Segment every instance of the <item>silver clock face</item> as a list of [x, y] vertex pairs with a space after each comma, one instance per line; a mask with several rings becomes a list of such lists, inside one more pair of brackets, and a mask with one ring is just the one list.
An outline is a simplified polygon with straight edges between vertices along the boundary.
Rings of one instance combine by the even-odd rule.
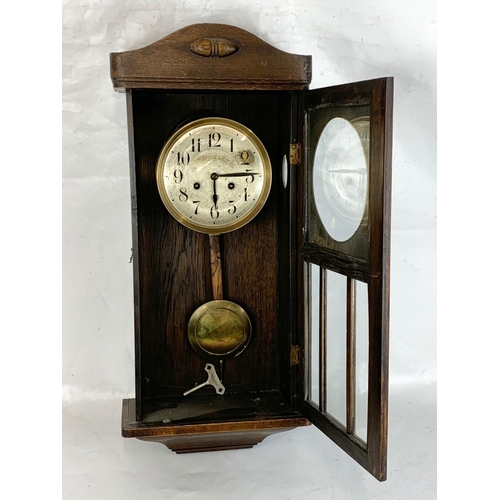
[[259, 213], [268, 197], [271, 185], [271, 166], [269, 157], [263, 145], [256, 135], [240, 123], [222, 118], [204, 118], [190, 123], [180, 129], [167, 141], [158, 159], [156, 173], [158, 188], [163, 203], [176, 220], [193, 230], [210, 234], [221, 234], [240, 228], [251, 220]]

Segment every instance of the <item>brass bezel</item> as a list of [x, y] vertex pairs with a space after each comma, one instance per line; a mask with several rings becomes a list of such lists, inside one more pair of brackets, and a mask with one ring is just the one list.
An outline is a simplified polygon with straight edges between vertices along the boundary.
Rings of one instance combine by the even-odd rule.
[[[227, 233], [240, 228], [245, 225], [256, 217], [263, 207], [269, 195], [272, 181], [272, 170], [270, 158], [264, 146], [260, 140], [250, 129], [238, 122], [229, 119], [218, 117], [210, 117], [195, 120], [185, 125], [179, 129], [171, 136], [163, 147], [158, 158], [156, 166], [156, 179], [159, 193], [163, 203], [171, 215], [179, 222], [190, 229], [204, 234], [217, 235]], [[208, 226], [200, 224], [185, 217], [176, 207], [172, 202], [166, 191], [163, 174], [165, 162], [172, 148], [179, 138], [188, 132], [200, 127], [209, 125], [214, 126], [224, 126], [231, 128], [244, 135], [253, 142], [257, 151], [261, 158], [263, 167], [263, 185], [262, 190], [257, 200], [251, 210], [244, 216], [228, 224], [222, 224], [219, 226]]]

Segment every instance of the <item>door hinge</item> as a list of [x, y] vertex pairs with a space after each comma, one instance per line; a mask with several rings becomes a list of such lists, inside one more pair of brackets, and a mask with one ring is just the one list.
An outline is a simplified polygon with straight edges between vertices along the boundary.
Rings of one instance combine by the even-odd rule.
[[300, 348], [298, 345], [292, 345], [291, 350], [290, 356], [291, 362], [291, 366], [294, 366], [299, 364], [299, 360]]
[[301, 160], [301, 144], [299, 143], [290, 143], [289, 161], [291, 165], [296, 165], [300, 164]]

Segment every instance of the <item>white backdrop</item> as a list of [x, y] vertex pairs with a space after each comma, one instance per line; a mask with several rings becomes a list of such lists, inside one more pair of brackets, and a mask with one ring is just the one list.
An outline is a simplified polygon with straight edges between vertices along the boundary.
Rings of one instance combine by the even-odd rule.
[[[63, 15], [63, 422], [64, 498], [179, 499], [330, 499], [435, 499], [436, 260], [436, 35], [435, 2], [402, 0], [272, 0], [192, 1], [77, 0], [64, 2]], [[270, 437], [252, 450], [178, 456], [160, 445], [120, 438], [120, 399], [133, 396], [134, 384], [130, 195], [125, 96], [114, 92], [109, 75], [109, 53], [143, 47], [182, 27], [199, 22], [229, 23], [247, 30], [282, 50], [313, 56], [313, 88], [386, 76], [395, 76], [392, 222], [389, 471], [387, 483], [378, 483], [312, 426]]]

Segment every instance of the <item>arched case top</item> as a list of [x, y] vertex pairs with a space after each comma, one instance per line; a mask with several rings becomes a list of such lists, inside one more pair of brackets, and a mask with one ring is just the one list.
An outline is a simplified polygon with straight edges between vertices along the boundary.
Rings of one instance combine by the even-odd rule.
[[110, 54], [111, 76], [115, 90], [122, 91], [129, 89], [187, 89], [258, 90], [302, 90], [307, 89], [311, 80], [311, 56], [291, 54], [277, 49], [256, 36], [240, 28], [222, 24], [195, 24], [176, 31], [156, 42], [140, 49]]

